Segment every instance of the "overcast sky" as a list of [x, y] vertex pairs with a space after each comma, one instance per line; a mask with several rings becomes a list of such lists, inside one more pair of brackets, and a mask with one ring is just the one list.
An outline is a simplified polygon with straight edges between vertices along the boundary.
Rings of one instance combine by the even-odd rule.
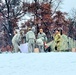
[[76, 10], [76, 0], [63, 0], [63, 5], [61, 7], [63, 8], [61, 10], [64, 12], [70, 12], [72, 8], [75, 8]]

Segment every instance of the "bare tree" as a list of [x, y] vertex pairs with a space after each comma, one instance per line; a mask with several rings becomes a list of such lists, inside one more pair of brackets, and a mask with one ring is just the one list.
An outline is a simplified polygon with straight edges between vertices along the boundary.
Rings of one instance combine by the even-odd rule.
[[53, 9], [52, 7], [53, 12], [52, 15], [61, 8], [61, 6], [63, 2], [62, 0], [51, 0], [52, 5]]
[[70, 21], [69, 28], [69, 36], [76, 40], [76, 9], [74, 8], [72, 8], [68, 16]]
[[[0, 41], [0, 42], [2, 41], [2, 43], [1, 43], [0, 44], [1, 44], [0, 47], [1, 49], [1, 46], [4, 50], [4, 47], [5, 47], [9, 44], [11, 45], [11, 41], [13, 34], [13, 28], [18, 25], [15, 23], [19, 20], [17, 19], [21, 17], [19, 16], [21, 16], [25, 13], [23, 12], [22, 11], [22, 6], [18, 5], [20, 4], [20, 0], [16, 0], [16, 3], [15, 0], [5, 0], [5, 3], [1, 3], [0, 6], [0, 15], [1, 13], [0, 18], [1, 19], [0, 22], [1, 22], [0, 25], [1, 28], [0, 29], [1, 30], [0, 34], [3, 33], [1, 37], [3, 40], [1, 40]], [[8, 48], [5, 48], [5, 50], [6, 49]], [[15, 2], [15, 3], [14, 4], [14, 2]], [[22, 13], [23, 13], [23, 14], [22, 15]]]
[[72, 8], [69, 14], [69, 18], [70, 18], [74, 21], [76, 21], [76, 9], [74, 8]]

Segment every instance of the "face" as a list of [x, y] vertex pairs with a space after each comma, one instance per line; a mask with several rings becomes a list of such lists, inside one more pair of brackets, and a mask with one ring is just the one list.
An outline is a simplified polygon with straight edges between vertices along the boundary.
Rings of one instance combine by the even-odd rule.
[[56, 30], [55, 33], [58, 34], [59, 32], [60, 31]]
[[14, 31], [14, 35], [17, 34], [17, 31]]
[[40, 33], [43, 33], [43, 29], [40, 29]]

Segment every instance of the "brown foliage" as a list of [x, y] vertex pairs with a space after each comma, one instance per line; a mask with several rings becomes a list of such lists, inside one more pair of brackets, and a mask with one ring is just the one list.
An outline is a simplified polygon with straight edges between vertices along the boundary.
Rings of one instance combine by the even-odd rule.
[[17, 26], [18, 18], [14, 18], [12, 19], [11, 20], [13, 28], [14, 27], [16, 27]]
[[[33, 23], [37, 25], [40, 24], [41, 24], [40, 28], [41, 27], [44, 29], [48, 29], [52, 31], [53, 30], [56, 28], [57, 28], [61, 27], [65, 33], [66, 32], [68, 31], [68, 26], [69, 22], [65, 17], [65, 15], [68, 13], [62, 13], [61, 11], [57, 11], [52, 17], [51, 13], [52, 15], [52, 7], [50, 3], [45, 3], [39, 4], [37, 1], [36, 3], [26, 4], [26, 5], [28, 8], [28, 12], [31, 12], [35, 14], [34, 16], [35, 16], [34, 22]], [[29, 23], [26, 25], [31, 24]], [[27, 21], [29, 22], [31, 21]], [[46, 32], [46, 31], [45, 30], [45, 32]]]

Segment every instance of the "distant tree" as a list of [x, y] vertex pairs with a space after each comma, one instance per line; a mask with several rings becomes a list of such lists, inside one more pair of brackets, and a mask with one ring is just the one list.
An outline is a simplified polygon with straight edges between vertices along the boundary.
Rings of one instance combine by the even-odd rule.
[[11, 4], [14, 5], [19, 5], [21, 1], [22, 0], [11, 0]]
[[[0, 43], [0, 49], [2, 48], [2, 49], [6, 49], [5, 47], [7, 47], [7, 45], [11, 45], [11, 40], [13, 35], [13, 29], [14, 29], [14, 27], [17, 27], [17, 23], [19, 18], [21, 17], [26, 13], [22, 12], [22, 6], [19, 5], [20, 4], [20, 0], [16, 1], [15, 3], [13, 3], [15, 0], [5, 0], [5, 3], [1, 2], [1, 4], [0, 4], [0, 13], [1, 15], [0, 15], [0, 18], [1, 20], [0, 20], [0, 33], [2, 35], [1, 38], [2, 38], [2, 40], [0, 40], [0, 42], [2, 42], [2, 43]], [[5, 37], [3, 38], [3, 37]], [[3, 41], [2, 40], [3, 40]]]
[[72, 8], [69, 14], [69, 18], [70, 18], [74, 21], [76, 21], [76, 9], [74, 8]]
[[55, 27], [53, 28], [57, 27], [55, 28], [62, 28], [64, 33], [66, 33], [67, 35], [68, 29], [69, 21], [70, 20], [66, 19], [65, 15], [66, 17], [67, 13], [64, 13], [60, 11], [57, 11], [55, 15], [54, 14], [53, 19]]
[[70, 21], [69, 27], [69, 31], [68, 35], [72, 38], [76, 40], [76, 9], [74, 7], [69, 14], [68, 16]]

